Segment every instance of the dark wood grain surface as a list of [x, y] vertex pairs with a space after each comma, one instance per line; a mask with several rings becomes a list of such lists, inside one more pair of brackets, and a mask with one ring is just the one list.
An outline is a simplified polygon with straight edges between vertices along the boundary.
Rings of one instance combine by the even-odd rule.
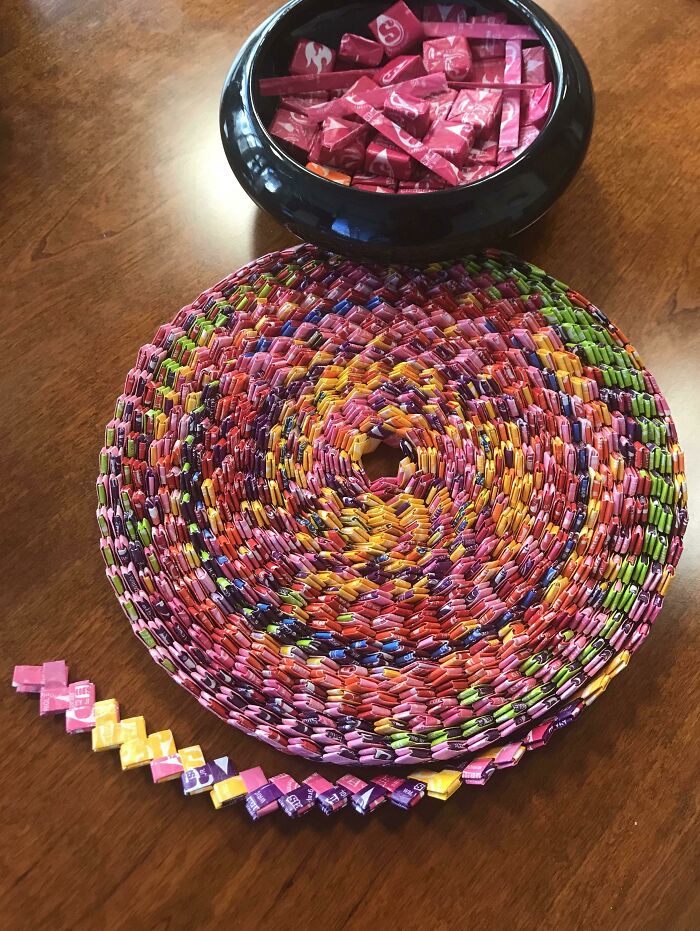
[[[134, 638], [104, 579], [93, 512], [94, 479], [103, 429], [137, 349], [174, 310], [241, 263], [293, 240], [242, 195], [227, 168], [218, 137], [217, 112], [220, 86], [242, 38], [276, 5], [273, 0], [4, 0], [0, 13], [0, 266], [2, 329], [2, 676], [0, 914], [7, 929], [203, 928], [442, 929], [688, 929], [700, 927], [698, 781], [700, 626], [698, 526], [692, 515], [685, 556], [653, 635], [626, 672], [564, 736], [482, 790], [463, 790], [445, 806], [429, 800], [410, 815], [387, 809], [366, 821], [348, 814], [326, 822], [319, 815], [297, 823], [278, 817], [253, 825], [241, 811], [215, 812], [206, 798], [183, 800], [175, 783], [153, 788], [145, 771], [121, 774], [114, 754], [92, 755], [87, 737], [66, 737], [59, 720], [38, 719], [35, 699], [10, 694], [11, 665], [66, 656], [75, 675], [94, 678], [103, 696], [115, 694], [130, 713], [143, 713], [153, 728], [172, 727], [178, 740], [233, 756], [239, 764], [308, 775], [309, 763], [284, 757], [223, 725], [160, 672]], [[700, 315], [698, 279], [698, 5], [690, 0], [550, 0], [545, 4], [576, 40], [590, 67], [597, 94], [597, 121], [588, 158], [575, 182], [542, 223], [516, 240], [513, 248], [600, 304], [631, 338], [668, 396], [686, 452], [692, 507], [700, 482]]]

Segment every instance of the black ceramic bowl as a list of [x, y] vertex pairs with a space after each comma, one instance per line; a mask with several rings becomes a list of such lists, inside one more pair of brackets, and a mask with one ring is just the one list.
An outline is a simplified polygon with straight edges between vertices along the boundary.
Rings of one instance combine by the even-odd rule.
[[589, 75], [579, 52], [559, 25], [531, 0], [492, 0], [467, 4], [472, 12], [506, 11], [510, 22], [528, 24], [537, 31], [548, 53], [554, 81], [554, 98], [549, 118], [536, 140], [514, 161], [483, 180], [462, 187], [418, 194], [382, 194], [348, 188], [311, 173], [284, 151], [266, 129], [279, 102], [277, 98], [259, 95], [258, 79], [286, 74], [293, 49], [299, 37], [319, 40], [335, 48], [346, 31], [368, 35], [367, 24], [391, 4], [388, 0], [373, 2], [337, 2], [333, 0], [292, 0], [265, 21], [247, 40], [233, 64], [225, 82], [220, 107], [221, 134], [228, 162], [245, 191], [255, 202], [296, 235], [336, 251], [388, 261], [416, 262], [449, 258], [488, 245], [499, 245], [540, 218], [566, 188], [584, 158], [593, 123], [593, 95]]

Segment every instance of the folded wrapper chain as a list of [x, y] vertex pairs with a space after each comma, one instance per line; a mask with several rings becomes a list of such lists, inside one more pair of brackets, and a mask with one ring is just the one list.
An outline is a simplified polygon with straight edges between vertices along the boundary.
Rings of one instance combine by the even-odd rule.
[[[682, 549], [687, 517], [683, 456], [668, 408], [655, 381], [619, 330], [590, 302], [531, 264], [496, 250], [419, 269], [358, 263], [307, 244], [258, 258], [202, 294], [142, 347], [106, 431], [98, 481], [98, 518], [107, 573], [126, 615], [156, 662], [205, 706], [239, 729], [290, 753], [349, 766], [419, 764], [455, 759], [465, 762], [525, 733], [569, 705], [575, 713], [598, 696], [644, 640], [659, 610]], [[362, 460], [381, 443], [400, 450], [397, 475], [370, 480]]]

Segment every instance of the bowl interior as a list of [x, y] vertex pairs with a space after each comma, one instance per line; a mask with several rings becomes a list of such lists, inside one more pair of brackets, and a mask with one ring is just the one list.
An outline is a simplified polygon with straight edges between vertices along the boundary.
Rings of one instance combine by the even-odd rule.
[[[292, 158], [266, 130], [279, 104], [279, 97], [262, 96], [258, 91], [259, 78], [288, 75], [288, 66], [298, 39], [304, 38], [322, 42], [336, 50], [344, 33], [349, 32], [372, 37], [367, 25], [389, 6], [392, 0], [330, 3], [326, 0], [300, 0], [287, 8], [267, 29], [259, 45], [251, 66], [251, 100], [255, 114], [268, 141], [288, 158]], [[475, 184], [487, 184], [507, 170], [542, 140], [557, 106], [561, 90], [562, 62], [555, 42], [546, 27], [531, 10], [516, 0], [487, 0], [483, 2], [473, 2], [458, 4], [468, 7], [469, 15], [507, 12], [509, 23], [529, 25], [537, 31], [549, 58], [550, 72], [554, 85], [554, 96], [548, 119], [536, 140], [517, 159]], [[421, 18], [423, 4], [408, 1], [407, 5]], [[298, 162], [300, 168], [327, 186], [334, 183], [306, 171], [302, 164]], [[376, 195], [371, 192], [355, 191], [361, 195], [386, 198], [391, 194]], [[425, 197], [449, 192], [421, 192], [415, 196]]]

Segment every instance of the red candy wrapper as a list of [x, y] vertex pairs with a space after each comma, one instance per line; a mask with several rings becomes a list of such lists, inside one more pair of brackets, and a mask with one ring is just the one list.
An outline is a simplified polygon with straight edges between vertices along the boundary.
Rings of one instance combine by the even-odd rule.
[[434, 4], [432, 5], [425, 5], [423, 9], [423, 20], [429, 22], [467, 22], [467, 12], [465, 7], [460, 4]]
[[498, 167], [500, 168], [508, 164], [512, 161], [534, 142], [540, 131], [538, 127], [531, 125], [524, 125], [520, 131], [520, 143], [516, 149], [506, 150], [499, 150], [498, 155]]
[[467, 89], [459, 92], [448, 117], [452, 121], [458, 120], [474, 126], [478, 134], [490, 132], [495, 125], [502, 104], [503, 92], [499, 90], [485, 89]]
[[389, 187], [382, 185], [357, 183], [353, 180], [351, 187], [354, 189], [367, 191], [373, 193], [380, 193], [391, 194], [395, 193], [395, 189], [393, 187]]
[[366, 189], [382, 188], [384, 192], [395, 193], [397, 184], [396, 180], [389, 177], [377, 174], [355, 173], [351, 186]]
[[333, 70], [336, 57], [336, 52], [324, 44], [306, 39], [301, 39], [296, 46], [290, 65], [290, 74], [297, 75], [315, 75]]
[[281, 108], [288, 110], [293, 110], [294, 112], [303, 113], [311, 106], [328, 101], [329, 92], [322, 91], [301, 95], [292, 95], [281, 98], [280, 103]]
[[361, 36], [345, 32], [341, 40], [338, 52], [339, 58], [344, 62], [361, 67], [375, 67], [379, 66], [384, 56], [384, 50], [381, 44]]
[[499, 84], [504, 82], [504, 74], [505, 58], [495, 58], [481, 61], [473, 61], [469, 76], [471, 81], [480, 84]]
[[382, 140], [372, 142], [367, 146], [365, 162], [365, 171], [370, 173], [392, 179], [405, 180], [410, 178], [413, 170], [410, 156], [406, 152], [391, 146]]
[[440, 177], [452, 186], [457, 186], [459, 182], [459, 172], [456, 166], [421, 142], [391, 121], [365, 101], [349, 93], [346, 98], [352, 105], [355, 112], [380, 133], [393, 143]]
[[370, 30], [383, 47], [388, 57], [392, 58], [402, 54], [418, 44], [423, 36], [423, 26], [405, 3], [401, 0], [389, 8], [368, 25]]
[[269, 132], [273, 135], [287, 143], [303, 153], [308, 154], [314, 140], [316, 128], [304, 115], [279, 107], [269, 127]]
[[498, 160], [499, 151], [498, 146], [498, 131], [494, 126], [487, 137], [481, 140], [478, 146], [472, 147], [467, 156], [467, 165], [495, 165]]
[[[521, 91], [505, 91], [503, 97], [499, 143], [500, 150], [517, 148], [519, 143]], [[506, 50], [504, 72], [504, 81], [508, 83], [520, 83], [522, 76], [522, 43], [518, 40], [507, 40], [506, 45]]]
[[457, 91], [451, 89], [443, 93], [429, 97], [426, 101], [428, 103], [430, 112], [430, 122], [431, 124], [440, 119], [447, 119], [457, 96]]
[[388, 63], [374, 75], [374, 79], [380, 86], [384, 87], [420, 77], [426, 74], [426, 72], [422, 58], [416, 54], [411, 56], [399, 56]]
[[458, 168], [462, 168], [464, 164], [469, 150], [474, 140], [475, 132], [472, 126], [461, 123], [450, 123], [446, 121], [437, 121], [430, 129], [424, 140], [425, 145], [429, 146], [431, 150], [438, 153], [447, 159]]
[[426, 101], [403, 96], [396, 91], [392, 91], [384, 106], [384, 114], [391, 120], [396, 123], [417, 138], [423, 138], [431, 123], [430, 106]]
[[547, 61], [545, 49], [541, 46], [535, 46], [523, 49], [522, 53], [523, 67], [523, 83], [543, 84], [547, 82]]
[[324, 123], [321, 130], [320, 163], [330, 167], [336, 168], [351, 175], [363, 166], [365, 160], [366, 140], [367, 128], [363, 125], [336, 118], [331, 118]]
[[471, 64], [471, 57], [467, 40], [459, 36], [454, 36], [423, 42], [423, 62], [426, 72], [431, 73], [444, 72], [448, 80], [455, 81], [466, 80], [469, 75]]
[[496, 172], [496, 167], [492, 165], [481, 165], [474, 167], [468, 167], [463, 170], [461, 174], [461, 183], [466, 184], [481, 180]]
[[343, 90], [349, 88], [362, 77], [370, 77], [374, 74], [374, 70], [360, 69], [353, 70], [317, 73], [302, 75], [289, 75], [271, 78], [261, 78], [259, 82], [259, 89], [262, 96], [275, 96], [305, 94], [309, 92]]
[[[483, 40], [473, 40], [470, 44], [473, 59], [478, 60], [501, 57], [505, 55], [505, 44], [503, 40], [493, 39], [487, 39]], [[471, 17], [469, 22], [475, 24], [482, 23], [503, 25], [507, 23], [507, 14], [503, 13], [496, 13], [485, 15], [479, 15]]]
[[542, 128], [551, 108], [553, 89], [552, 84], [546, 84], [539, 87], [522, 91], [520, 120], [522, 125], [532, 125]]

